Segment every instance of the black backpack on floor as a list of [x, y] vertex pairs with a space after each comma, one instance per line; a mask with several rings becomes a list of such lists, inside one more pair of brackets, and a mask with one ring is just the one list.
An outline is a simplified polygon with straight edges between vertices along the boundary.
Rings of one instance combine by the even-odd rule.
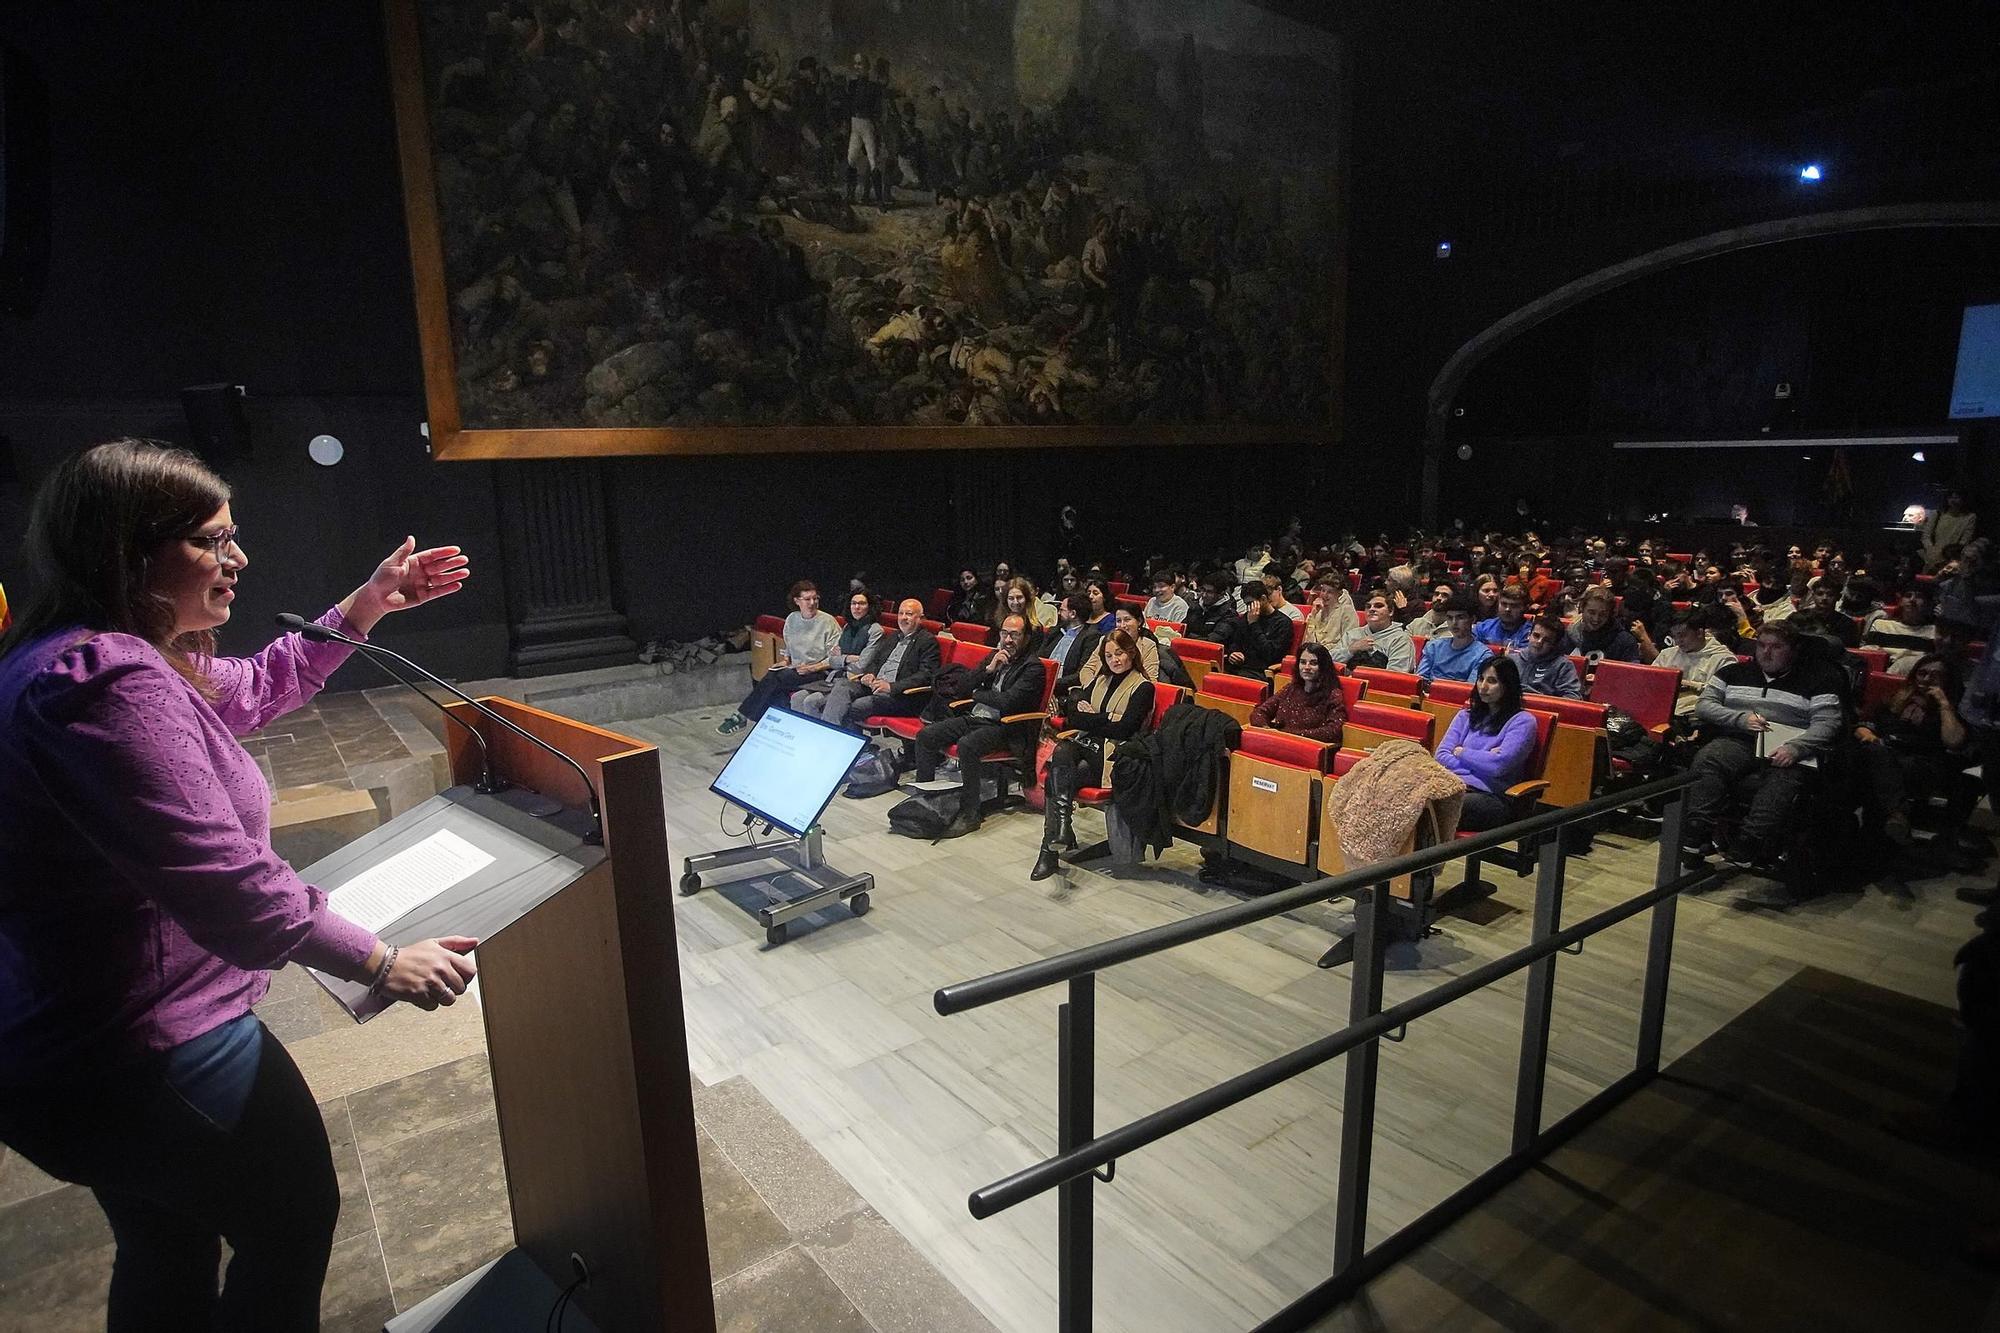
[[890, 833], [934, 842], [943, 838], [948, 827], [959, 811], [962, 795], [959, 789], [949, 791], [917, 793], [897, 803], [887, 814]]

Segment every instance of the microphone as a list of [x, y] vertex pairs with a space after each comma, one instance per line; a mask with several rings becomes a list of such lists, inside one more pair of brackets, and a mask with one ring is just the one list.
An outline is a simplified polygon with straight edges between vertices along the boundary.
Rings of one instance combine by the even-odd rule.
[[[602, 816], [598, 795], [587, 773], [577, 761], [409, 658], [379, 645], [362, 641], [292, 613], [281, 613], [275, 618], [280, 628], [316, 642], [338, 642], [359, 650], [373, 659], [388, 658], [400, 663], [447, 691], [491, 721], [515, 733], [537, 747], [556, 757], [575, 771], [584, 784], [593, 822], [592, 841], [602, 842]], [[479, 790], [487, 791], [486, 782], [495, 781], [489, 761]], [[458, 719], [475, 737], [480, 735], [470, 724]], [[484, 737], [479, 737], [483, 757], [487, 754]], [[456, 717], [446, 709], [446, 717]]]
[[[441, 711], [446, 718], [460, 726], [477, 744], [481, 752], [482, 774], [474, 789], [484, 794], [492, 794], [507, 790], [511, 784], [496, 774], [491, 759], [490, 750], [483, 735], [460, 716], [450, 712], [443, 702], [430, 694], [414, 681], [375, 655], [364, 654], [364, 659], [381, 672], [416, 693]], [[287, 614], [278, 617], [279, 625], [289, 631], [299, 632], [291, 622], [300, 621], [299, 617]], [[312, 628], [321, 628], [310, 622], [304, 622]], [[319, 636], [305, 635], [310, 638]]]

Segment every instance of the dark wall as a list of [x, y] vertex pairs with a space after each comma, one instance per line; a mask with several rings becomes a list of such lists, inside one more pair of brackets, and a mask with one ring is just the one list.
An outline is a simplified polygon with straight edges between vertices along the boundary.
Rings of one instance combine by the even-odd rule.
[[[467, 547], [476, 570], [468, 593], [385, 625], [387, 641], [465, 678], [505, 673], [508, 624], [492, 467], [429, 462], [419, 430], [424, 411], [380, 12], [375, 4], [147, 6], [95, 1], [8, 9], [0, 34], [40, 71], [52, 98], [51, 267], [39, 304], [29, 317], [0, 316], [0, 431], [15, 466], [0, 466], [0, 578], [18, 599], [28, 593], [17, 550], [31, 485], [68, 451], [123, 432], [186, 441], [178, 389], [220, 380], [248, 387], [254, 456], [226, 466], [252, 558], [231, 647], [253, 645], [276, 610], [315, 611], [351, 588], [404, 533]], [[929, 588], [963, 558], [1044, 564], [1057, 554], [1056, 513], [1065, 496], [1081, 502], [1091, 542], [1194, 550], [1233, 545], [1315, 502], [1331, 512], [1350, 499], [1315, 448], [1137, 449], [613, 460], [602, 464], [620, 592], [634, 638], [696, 637], [781, 605], [784, 587], [802, 574], [829, 581], [866, 568], [890, 591]], [[304, 446], [321, 431], [343, 439], [348, 458], [332, 470], [310, 464]], [[371, 683], [353, 667], [336, 684]]]
[[[1935, 504], [1949, 485], [1984, 491], [1989, 447], [1979, 429], [1946, 418], [1962, 309], [2000, 294], [2000, 235], [1993, 229], [1880, 231], [1765, 246], [1649, 276], [1567, 312], [1504, 346], [1475, 370], [1458, 399], [1450, 440], [1473, 448], [1471, 461], [1447, 454], [1442, 495], [1446, 515], [1480, 523], [1506, 517], [1524, 493], [1539, 517], [1569, 522], [1636, 519], [1650, 513], [1726, 516], [1732, 503], [1746, 503], [1763, 522], [1893, 522], [1909, 503]], [[1609, 451], [1612, 439], [1784, 437], [1791, 434], [1910, 433], [1969, 434], [1971, 443], [1928, 448], [1921, 463], [1907, 449], [1850, 451], [1851, 486], [1826, 477], [1832, 454], [1825, 449], [1641, 453]]]

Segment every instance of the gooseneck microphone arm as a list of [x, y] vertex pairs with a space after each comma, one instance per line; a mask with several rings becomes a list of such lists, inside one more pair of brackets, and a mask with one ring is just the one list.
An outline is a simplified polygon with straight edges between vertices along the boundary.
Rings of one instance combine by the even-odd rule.
[[[593, 822], [592, 840], [601, 842], [603, 834], [601, 808], [597, 792], [586, 771], [576, 760], [493, 709], [472, 698], [452, 684], [407, 657], [379, 645], [358, 640], [341, 632], [291, 613], [277, 616], [278, 626], [312, 641], [339, 642], [374, 657], [387, 658], [402, 664], [443, 689], [491, 721], [509, 730], [568, 765], [583, 782]], [[481, 736], [482, 755], [485, 751], [485, 741]]]
[[[484, 794], [493, 794], [507, 789], [509, 784], [497, 775], [492, 763], [490, 750], [483, 735], [461, 716], [451, 712], [443, 702], [423, 689], [416, 681], [397, 670], [377, 654], [364, 652], [363, 658], [379, 671], [422, 697], [475, 741], [481, 752], [482, 774], [474, 789]], [[281, 627], [294, 632], [302, 632], [289, 622], [300, 618], [289, 615], [279, 617]]]

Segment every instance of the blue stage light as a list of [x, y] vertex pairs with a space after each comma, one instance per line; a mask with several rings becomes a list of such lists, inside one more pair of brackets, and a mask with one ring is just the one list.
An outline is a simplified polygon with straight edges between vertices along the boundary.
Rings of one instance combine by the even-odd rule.
[[1815, 163], [1806, 165], [1799, 171], [1799, 178], [1806, 182], [1819, 182], [1822, 178], [1822, 172], [1820, 166]]

